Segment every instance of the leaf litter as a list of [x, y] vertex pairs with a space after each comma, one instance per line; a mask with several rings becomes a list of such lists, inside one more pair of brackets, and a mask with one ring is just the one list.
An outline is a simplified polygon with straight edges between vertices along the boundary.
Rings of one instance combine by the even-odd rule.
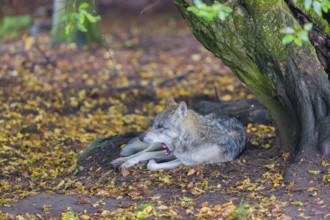
[[[204, 98], [214, 100], [214, 87], [223, 101], [253, 97], [222, 63], [203, 48], [193, 37], [181, 18], [176, 14], [161, 13], [138, 16], [128, 13], [120, 16], [113, 11], [103, 19], [104, 35], [111, 48], [78, 48], [74, 45], [48, 47], [49, 37], [44, 34], [33, 37], [23, 35], [2, 45], [0, 51], [0, 164], [0, 217], [11, 219], [50, 219], [71, 219], [118, 218], [137, 219], [151, 218], [188, 219], [263, 219], [267, 218], [280, 219], [312, 218], [317, 219], [329, 216], [324, 188], [329, 187], [330, 177], [329, 163], [324, 160], [321, 167], [309, 169], [310, 182], [318, 183], [314, 187], [296, 188], [294, 184], [284, 181], [284, 171], [288, 164], [288, 152], [273, 149], [275, 132], [273, 127], [266, 125], [249, 124], [246, 129], [251, 143], [239, 159], [225, 164], [201, 165], [193, 168], [181, 167], [166, 171], [149, 172], [140, 166], [119, 172], [110, 168], [105, 170], [95, 166], [85, 172], [89, 175], [75, 177], [71, 175], [76, 169], [77, 157], [87, 145], [99, 138], [135, 131], [142, 132], [148, 127], [153, 117], [162, 110], [165, 98], [169, 96], [179, 97], [191, 102]], [[34, 202], [30, 209], [18, 208], [27, 201]], [[46, 202], [38, 204], [39, 198], [46, 198]], [[63, 199], [71, 202], [63, 203]]]

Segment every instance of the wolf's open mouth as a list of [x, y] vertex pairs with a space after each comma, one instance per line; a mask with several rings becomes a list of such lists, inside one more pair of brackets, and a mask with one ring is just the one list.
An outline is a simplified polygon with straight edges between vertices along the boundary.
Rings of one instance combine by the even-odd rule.
[[165, 155], [171, 155], [172, 151], [170, 150], [166, 144], [162, 143], [161, 145], [164, 149]]

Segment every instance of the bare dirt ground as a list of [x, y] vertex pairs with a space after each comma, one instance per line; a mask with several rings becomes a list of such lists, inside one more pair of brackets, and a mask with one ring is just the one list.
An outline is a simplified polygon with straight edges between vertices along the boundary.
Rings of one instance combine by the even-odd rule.
[[[159, 219], [330, 219], [330, 160], [312, 152], [305, 152], [310, 156], [290, 166], [289, 153], [274, 147], [274, 130], [273, 126], [252, 124], [247, 126], [249, 141], [248, 147], [238, 159], [229, 163], [176, 168], [172, 170], [151, 172], [140, 166], [124, 172], [113, 170], [107, 161], [117, 157], [121, 146], [127, 139], [118, 136], [117, 143], [106, 148], [76, 168], [77, 156], [93, 141], [99, 138], [135, 131], [140, 132], [147, 128], [151, 120], [163, 107], [165, 99], [168, 95], [187, 100], [190, 106], [201, 100], [214, 100], [214, 86], [219, 93], [222, 100], [228, 100], [254, 97], [249, 92], [218, 59], [204, 49], [194, 38], [174, 8], [166, 4], [166, 11], [159, 7], [153, 11], [139, 14], [145, 7], [115, 7], [103, 8], [102, 28], [108, 44], [107, 48], [78, 48], [71, 46], [48, 47], [49, 36], [42, 34], [36, 38], [21, 36], [2, 45], [0, 51], [0, 103], [0, 203], [0, 218], [9, 219], [22, 218], [55, 219], [117, 219], [121, 218], [134, 219], [144, 218]], [[80, 170], [74, 177], [75, 170]]]

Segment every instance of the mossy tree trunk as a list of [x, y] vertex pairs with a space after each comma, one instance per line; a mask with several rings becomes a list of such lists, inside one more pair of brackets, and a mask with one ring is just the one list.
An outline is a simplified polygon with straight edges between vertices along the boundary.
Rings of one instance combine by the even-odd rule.
[[85, 25], [87, 32], [80, 31], [76, 28], [67, 35], [65, 35], [65, 29], [68, 23], [62, 20], [63, 16], [69, 14], [73, 12], [77, 12], [80, 4], [84, 2], [89, 3], [89, 8], [87, 9], [90, 14], [95, 15], [96, 13], [96, 9], [94, 0], [54, 0], [53, 9], [54, 13], [53, 14], [52, 41], [53, 44], [64, 43], [77, 43], [78, 46], [84, 46], [82, 45], [93, 43], [102, 44], [103, 40], [102, 39], [102, 35], [98, 23], [92, 23], [87, 19], [85, 19]]
[[[285, 1], [273, 0], [262, 1], [250, 0], [233, 0], [227, 2], [234, 11], [225, 21], [218, 20], [206, 21], [187, 11], [187, 7], [193, 4], [191, 0], [174, 0], [174, 2], [188, 24], [197, 39], [216, 56], [221, 59], [256, 96], [259, 101], [268, 109], [273, 121], [277, 128], [277, 145], [290, 150], [294, 159], [298, 159], [307, 148], [318, 148], [323, 155], [330, 154], [330, 84], [328, 80], [330, 57], [327, 58], [330, 54], [330, 27], [326, 20], [313, 14], [304, 14], [302, 9], [297, 6], [289, 5]], [[281, 41], [282, 37], [281, 31], [283, 27], [295, 24], [302, 24], [309, 21], [314, 22], [314, 28], [310, 35], [315, 41], [305, 43], [302, 48], [292, 45], [284, 46]], [[295, 19], [295, 14], [299, 19]]]

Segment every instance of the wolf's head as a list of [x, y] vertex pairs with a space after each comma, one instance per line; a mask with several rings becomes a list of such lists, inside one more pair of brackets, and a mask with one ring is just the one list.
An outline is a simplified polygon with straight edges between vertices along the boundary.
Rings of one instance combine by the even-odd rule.
[[157, 143], [161, 143], [165, 150], [167, 154], [171, 154], [173, 150], [173, 140], [180, 136], [181, 130], [181, 121], [187, 117], [188, 113], [187, 104], [183, 101], [177, 104], [172, 98], [168, 98], [166, 108], [159, 114], [155, 118], [152, 126], [145, 133], [140, 136], [140, 141], [150, 144], [157, 142]]

